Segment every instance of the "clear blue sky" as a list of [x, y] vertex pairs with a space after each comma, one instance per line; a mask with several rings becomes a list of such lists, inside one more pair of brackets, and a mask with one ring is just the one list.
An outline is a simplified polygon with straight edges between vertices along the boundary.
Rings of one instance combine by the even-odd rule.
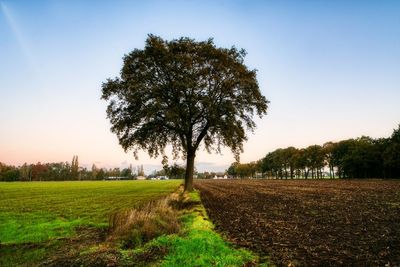
[[[121, 166], [143, 164], [148, 173], [160, 165], [161, 159], [150, 159], [143, 153], [138, 161], [121, 149], [115, 136], [110, 132], [105, 113], [106, 103], [100, 100], [102, 82], [117, 75], [122, 65], [122, 56], [135, 48], [143, 48], [147, 34], [152, 33], [168, 39], [186, 36], [201, 40], [213, 37], [217, 45], [227, 47], [234, 45], [247, 50], [246, 64], [257, 69], [260, 87], [263, 93], [271, 102], [268, 115], [261, 120], [257, 119], [258, 128], [245, 145], [242, 161], [256, 160], [278, 147], [296, 146], [300, 147], [364, 135], [375, 137], [388, 136], [400, 122], [400, 1], [66, 1], [0, 1], [0, 161], [10, 164], [62, 161], [70, 161], [75, 153], [79, 156], [80, 162], [88, 166], [94, 163], [100, 166]], [[197, 169], [224, 170], [234, 159], [227, 149], [222, 155], [210, 155], [201, 151], [197, 158]]]

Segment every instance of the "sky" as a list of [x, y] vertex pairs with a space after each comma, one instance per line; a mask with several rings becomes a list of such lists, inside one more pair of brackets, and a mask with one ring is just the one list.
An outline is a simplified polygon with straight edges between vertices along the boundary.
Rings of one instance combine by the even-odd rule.
[[[367, 135], [376, 138], [389, 136], [400, 122], [400, 1], [215, 1], [150, 1], [80, 1], [76, 0], [54, 1], [22, 1], [0, 0], [0, 162], [16, 165], [26, 163], [71, 161], [74, 154], [78, 155], [81, 166], [120, 167], [143, 165], [147, 174], [161, 167], [161, 158], [150, 159], [145, 152], [139, 153], [139, 160], [135, 160], [131, 152], [125, 153], [118, 143], [117, 137], [110, 132], [110, 124], [106, 117], [106, 102], [100, 99], [102, 82], [119, 75], [123, 56], [136, 48], [143, 49], [146, 36], [151, 33], [168, 40], [185, 36], [201, 41], [212, 37], [218, 46], [243, 48], [248, 52], [244, 64], [258, 71], [257, 77], [261, 91], [270, 102], [267, 116], [255, 119], [258, 128], [248, 136], [241, 162], [256, 161], [275, 149], [291, 146], [300, 147]], [[224, 171], [234, 160], [232, 153], [226, 148], [221, 155], [208, 153], [202, 150], [197, 153], [196, 164], [197, 170]]]

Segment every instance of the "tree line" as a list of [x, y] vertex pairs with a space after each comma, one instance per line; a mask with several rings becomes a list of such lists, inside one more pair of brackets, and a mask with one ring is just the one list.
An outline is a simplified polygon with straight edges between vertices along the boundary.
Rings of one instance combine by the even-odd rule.
[[0, 162], [0, 181], [55, 181], [78, 180], [102, 180], [111, 177], [124, 177], [128, 179], [134, 179], [138, 176], [144, 176], [143, 166], [142, 165], [135, 168], [131, 166], [123, 169], [117, 168], [112, 168], [108, 169], [104, 168], [98, 168], [94, 163], [90, 169], [79, 166], [78, 156], [74, 155], [71, 163], [67, 162], [51, 163], [43, 163], [39, 162], [35, 164], [28, 164], [26, 163], [21, 166], [14, 166], [5, 164]]
[[366, 136], [334, 142], [328, 142], [322, 145], [312, 145], [305, 148], [297, 148], [293, 147], [281, 148], [269, 153], [263, 158], [257, 161], [243, 164], [236, 162], [231, 164], [227, 171], [230, 176], [243, 178], [248, 177], [267, 177], [283, 179], [306, 178], [316, 179], [329, 177], [330, 178], [400, 178], [400, 125], [393, 132], [389, 138], [380, 138], [376, 139]]

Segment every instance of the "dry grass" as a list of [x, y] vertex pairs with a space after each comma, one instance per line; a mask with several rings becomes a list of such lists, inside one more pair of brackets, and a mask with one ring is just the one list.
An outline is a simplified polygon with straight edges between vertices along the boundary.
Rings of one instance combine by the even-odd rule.
[[174, 203], [178, 203], [183, 201], [187, 198], [183, 193], [176, 192], [164, 198], [148, 202], [134, 209], [128, 209], [115, 213], [110, 217], [109, 226], [110, 232], [108, 240], [111, 241], [120, 241], [125, 248], [132, 248], [143, 244], [161, 235], [168, 234], [178, 233], [180, 228], [179, 215], [179, 210], [175, 208]]

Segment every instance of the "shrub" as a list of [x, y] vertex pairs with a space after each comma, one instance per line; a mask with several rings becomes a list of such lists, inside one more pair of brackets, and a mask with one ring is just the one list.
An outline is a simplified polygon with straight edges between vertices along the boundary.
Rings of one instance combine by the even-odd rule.
[[180, 226], [178, 216], [178, 211], [171, 204], [182, 198], [180, 194], [176, 193], [161, 199], [148, 202], [134, 209], [120, 211], [114, 214], [110, 218], [109, 225], [110, 231], [109, 240], [121, 241], [124, 248], [131, 248], [141, 245], [157, 237], [166, 234], [166, 235], [179, 232]]

